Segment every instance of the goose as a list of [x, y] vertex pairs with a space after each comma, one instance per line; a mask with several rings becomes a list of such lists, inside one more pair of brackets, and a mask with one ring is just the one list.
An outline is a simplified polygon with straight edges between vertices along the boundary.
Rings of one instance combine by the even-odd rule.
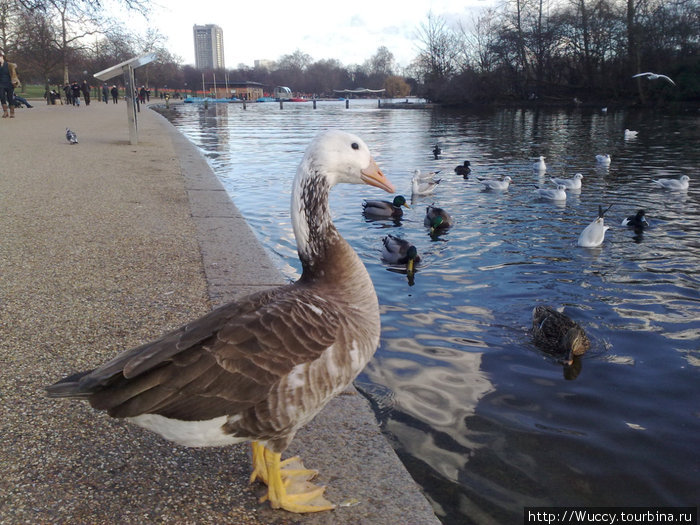
[[668, 76], [651, 72], [646, 72], [642, 73], [639, 73], [632, 76], [632, 78], [635, 78], [644, 76], [651, 80], [663, 79], [675, 86], [675, 82]]
[[392, 201], [378, 200], [365, 200], [362, 205], [364, 215], [369, 217], [390, 218], [401, 218], [403, 215], [402, 207], [410, 208], [403, 196], [398, 195]]
[[625, 129], [624, 132], [624, 136], [625, 140], [628, 140], [633, 139], [637, 137], [638, 131], [634, 131], [627, 129]]
[[598, 154], [595, 156], [597, 164], [604, 166], [610, 166], [611, 162], [611, 158], [609, 154]]
[[572, 365], [574, 355], [583, 355], [590, 347], [590, 342], [582, 327], [564, 314], [557, 311], [551, 307], [541, 305], [534, 308], [532, 314], [532, 335], [534, 343], [544, 351], [557, 357], [566, 365]]
[[543, 199], [558, 201], [566, 200], [567, 197], [566, 192], [566, 186], [559, 184], [561, 185], [557, 185], [556, 189], [544, 188], [537, 188], [536, 186], [535, 192], [538, 198]]
[[637, 211], [635, 215], [629, 216], [622, 221], [620, 225], [631, 227], [635, 229], [643, 229], [649, 226], [648, 222], [645, 215], [645, 210], [642, 209]]
[[66, 135], [65, 135], [67, 140], [71, 145], [76, 144], [78, 144], [77, 134], [68, 128], [66, 128]]
[[651, 181], [663, 189], [670, 190], [681, 191], [688, 190], [689, 186], [689, 178], [686, 174], [677, 179], [660, 179]]
[[426, 227], [430, 227], [430, 234], [432, 235], [443, 232], [452, 226], [453, 222], [452, 217], [444, 209], [430, 205], [426, 209], [426, 214], [424, 220], [424, 224]]
[[461, 175], [466, 179], [471, 171], [470, 165], [470, 161], [469, 160], [465, 160], [463, 164], [464, 165], [459, 165], [454, 168], [455, 173], [459, 175]]
[[415, 264], [419, 263], [421, 259], [415, 246], [406, 240], [392, 235], [387, 235], [383, 240], [382, 259], [391, 264], [397, 264], [406, 265], [408, 275], [413, 275]]
[[577, 173], [570, 179], [552, 178], [551, 181], [557, 185], [561, 185], [570, 190], [577, 189], [581, 189], [583, 176], [581, 173]]
[[441, 179], [429, 181], [420, 179], [420, 171], [415, 169], [412, 179], [412, 196], [421, 196], [428, 195], [432, 194], [435, 190]]
[[537, 171], [546, 171], [546, 167], [545, 158], [544, 156], [539, 156], [538, 160], [533, 165], [533, 169]]
[[611, 227], [604, 225], [604, 214], [610, 209], [611, 205], [604, 211], [600, 205], [599, 208], [598, 217], [585, 228], [580, 235], [577, 242], [579, 246], [586, 247], [596, 247], [601, 245], [604, 240], [605, 232]]
[[49, 397], [85, 399], [95, 408], [155, 432], [176, 443], [191, 447], [220, 446], [252, 440], [253, 462], [251, 481], [258, 479], [268, 485], [267, 497], [272, 507], [300, 513], [334, 509], [334, 505], [321, 496], [325, 488], [302, 483], [316, 472], [304, 469], [285, 472], [281, 456], [299, 428], [309, 422], [334, 396], [346, 389], [378, 348], [380, 333], [380, 317], [377, 297], [371, 279], [359, 257], [332, 223], [328, 202], [329, 191], [336, 183], [367, 184], [393, 193], [394, 187], [379, 169], [365, 143], [357, 136], [336, 130], [319, 134], [306, 149], [294, 179], [291, 202], [291, 218], [303, 275], [294, 283], [261, 291], [227, 304], [153, 342], [122, 353], [94, 370], [73, 374], [46, 388]]
[[479, 182], [484, 186], [484, 191], [507, 191], [512, 180], [510, 176], [505, 176], [502, 180], [488, 179], [484, 179], [478, 178]]

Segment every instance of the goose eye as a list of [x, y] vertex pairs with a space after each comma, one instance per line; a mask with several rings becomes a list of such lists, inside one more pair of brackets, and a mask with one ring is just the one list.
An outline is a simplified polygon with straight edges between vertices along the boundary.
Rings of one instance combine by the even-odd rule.
[[358, 150], [359, 149], [359, 145], [357, 143], [353, 142], [351, 145], [351, 146], [354, 150]]

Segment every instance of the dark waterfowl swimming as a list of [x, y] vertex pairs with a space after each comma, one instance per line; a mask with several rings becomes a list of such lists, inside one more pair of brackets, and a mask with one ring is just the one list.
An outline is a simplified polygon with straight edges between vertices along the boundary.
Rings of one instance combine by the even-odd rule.
[[413, 273], [415, 264], [419, 263], [421, 259], [415, 246], [406, 240], [392, 235], [387, 235], [383, 240], [382, 259], [391, 264], [398, 264], [405, 265], [409, 274]]
[[394, 189], [377, 166], [363, 140], [351, 134], [331, 130], [316, 137], [305, 152], [293, 183], [291, 215], [303, 275], [295, 283], [262, 291], [227, 304], [153, 342], [122, 353], [96, 369], [71, 375], [46, 388], [50, 397], [80, 398], [113, 417], [124, 418], [181, 445], [194, 447], [217, 446], [253, 441], [253, 480], [258, 479], [268, 485], [267, 499], [273, 507], [301, 513], [329, 510], [335, 506], [322, 497], [324, 488], [307, 483], [314, 471], [293, 467], [280, 459], [295, 433], [353, 381], [374, 353], [379, 343], [380, 327], [379, 305], [373, 284], [360, 258], [334, 227], [328, 205], [329, 190], [337, 183], [368, 184], [393, 193]]
[[438, 159], [440, 154], [442, 153], [441, 148], [439, 145], [439, 143], [436, 143], [433, 149], [433, 154], [435, 159]]
[[454, 168], [455, 173], [459, 175], [461, 175], [465, 178], [467, 178], [471, 171], [470, 165], [470, 161], [469, 160], [465, 160], [463, 164], [464, 165], [459, 165]]
[[424, 220], [424, 224], [426, 227], [430, 227], [430, 234], [433, 235], [444, 231], [451, 227], [453, 223], [452, 217], [444, 209], [430, 205], [426, 209], [426, 214]]
[[410, 208], [404, 196], [398, 195], [392, 201], [378, 200], [367, 200], [363, 202], [363, 213], [367, 216], [378, 218], [401, 218], [403, 215], [402, 207]]
[[621, 225], [631, 227], [635, 229], [643, 229], [649, 226], [649, 224], [646, 218], [645, 210], [641, 209], [643, 210], [638, 210], [636, 214], [629, 216], [622, 221]]
[[582, 355], [590, 348], [590, 342], [582, 327], [567, 316], [548, 306], [539, 305], [534, 308], [532, 314], [532, 335], [534, 343], [544, 351], [558, 358], [563, 363], [569, 365], [573, 362], [574, 356]]

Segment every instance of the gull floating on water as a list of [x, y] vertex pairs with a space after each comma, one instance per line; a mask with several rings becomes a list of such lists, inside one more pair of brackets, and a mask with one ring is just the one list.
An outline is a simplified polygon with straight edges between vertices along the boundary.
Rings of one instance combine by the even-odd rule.
[[686, 174], [677, 179], [660, 179], [651, 181], [660, 187], [664, 189], [671, 190], [683, 191], [689, 189], [689, 178]]
[[440, 173], [440, 170], [434, 171], [435, 172], [422, 173], [419, 169], [415, 169], [414, 172], [413, 178], [417, 179], [420, 182], [435, 182], [435, 176]]
[[508, 190], [509, 186], [512, 181], [511, 176], [505, 176], [502, 180], [490, 179], [478, 179], [480, 183], [484, 186], [484, 191], [503, 191]]
[[653, 73], [654, 72], [643, 72], [645, 73], [641, 73], [633, 75], [632, 78], [640, 77], [645, 76], [650, 80], [654, 80], [661, 79], [668, 81], [670, 83], [675, 86], [676, 85], [674, 81], [666, 75]]
[[570, 179], [552, 178], [551, 181], [557, 185], [561, 185], [568, 189], [581, 189], [583, 176], [581, 173], [577, 173]]
[[550, 200], [559, 201], [566, 200], [566, 187], [563, 185], [557, 185], [557, 189], [543, 188], [536, 188], [535, 191], [538, 197], [542, 199], [546, 199]]
[[596, 156], [596, 160], [598, 164], [605, 166], [609, 166], [611, 163], [611, 158], [609, 154], [599, 154], [597, 155]]
[[638, 132], [627, 129], [625, 129], [624, 132], [624, 138], [627, 139], [632, 139], [637, 137]]
[[544, 171], [546, 170], [545, 157], [543, 156], [539, 156], [538, 161], [533, 164], [533, 169], [535, 170]]
[[432, 194], [439, 183], [440, 183], [441, 179], [435, 180], [429, 179], [421, 179], [420, 174], [420, 170], [415, 170], [414, 175], [412, 179], [412, 192], [413, 196], [420, 196]]
[[611, 227], [604, 225], [604, 214], [610, 209], [611, 205], [604, 211], [600, 205], [599, 208], [598, 217], [583, 230], [578, 239], [578, 245], [584, 247], [596, 247], [601, 245], [604, 240], [605, 232]]

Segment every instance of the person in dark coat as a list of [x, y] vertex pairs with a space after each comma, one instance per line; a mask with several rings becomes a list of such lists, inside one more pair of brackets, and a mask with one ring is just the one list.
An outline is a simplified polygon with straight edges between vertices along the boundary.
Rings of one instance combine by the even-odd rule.
[[118, 89], [116, 85], [113, 85], [110, 92], [111, 92], [112, 99], [114, 104], [117, 104], [118, 102], [119, 93]]
[[91, 89], [86, 80], [83, 80], [82, 84], [80, 87], [81, 90], [85, 101], [86, 106], [90, 104], [90, 89]]
[[2, 106], [3, 112], [2, 118], [14, 118], [14, 111], [15, 107], [13, 103], [14, 99], [14, 88], [19, 86], [19, 79], [16, 72], [16, 64], [7, 62], [4, 53], [0, 49], [0, 102]]
[[73, 106], [74, 105], [80, 106], [80, 95], [81, 91], [80, 87], [77, 82], [74, 81], [71, 85], [72, 99]]
[[109, 88], [106, 83], [103, 83], [102, 88], [102, 98], [104, 103], [108, 105], [108, 99], [110, 94], [109, 89]]

